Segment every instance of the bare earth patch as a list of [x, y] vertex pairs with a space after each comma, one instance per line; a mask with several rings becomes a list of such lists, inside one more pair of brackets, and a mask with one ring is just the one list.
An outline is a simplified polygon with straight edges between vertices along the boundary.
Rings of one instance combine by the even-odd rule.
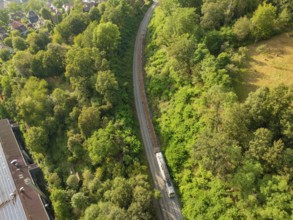
[[245, 72], [242, 76], [242, 83], [236, 87], [238, 93], [241, 100], [245, 99], [250, 91], [254, 91], [260, 87], [265, 86], [270, 87], [274, 87], [282, 83], [286, 85], [293, 85], [293, 36], [289, 38], [287, 34], [283, 34], [272, 38], [270, 40], [258, 42], [258, 43], [248, 46], [248, 60], [246, 66], [247, 70]]

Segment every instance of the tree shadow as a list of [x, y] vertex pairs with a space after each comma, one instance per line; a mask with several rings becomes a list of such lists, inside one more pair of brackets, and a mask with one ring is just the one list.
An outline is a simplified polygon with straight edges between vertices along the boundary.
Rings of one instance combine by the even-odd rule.
[[254, 92], [255, 91], [259, 88], [258, 86], [254, 84], [256, 82], [263, 77], [263, 74], [259, 72], [255, 71], [257, 70], [249, 71], [247, 68], [247, 71], [240, 76], [238, 81], [235, 86], [236, 94], [238, 95], [239, 99], [239, 101], [243, 102], [248, 96], [250, 92]]

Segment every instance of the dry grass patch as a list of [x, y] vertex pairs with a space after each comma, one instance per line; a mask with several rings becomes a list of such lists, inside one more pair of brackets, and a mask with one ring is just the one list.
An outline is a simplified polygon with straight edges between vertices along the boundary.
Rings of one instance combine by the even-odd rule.
[[264, 86], [270, 87], [274, 87], [282, 83], [286, 85], [293, 85], [293, 36], [289, 37], [287, 34], [283, 34], [266, 41], [259, 42], [253, 45], [248, 46], [248, 60], [246, 65], [247, 69], [242, 76], [242, 83], [235, 88], [238, 92], [239, 96], [242, 100], [246, 98], [249, 92], [254, 91], [258, 88]]

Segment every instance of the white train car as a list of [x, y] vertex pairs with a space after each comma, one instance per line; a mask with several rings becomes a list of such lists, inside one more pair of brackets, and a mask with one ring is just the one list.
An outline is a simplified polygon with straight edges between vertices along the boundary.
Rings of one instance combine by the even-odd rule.
[[156, 156], [160, 171], [162, 175], [164, 181], [166, 185], [168, 196], [171, 198], [175, 196], [175, 191], [166, 165], [165, 160], [163, 156], [162, 152], [159, 152], [155, 154]]

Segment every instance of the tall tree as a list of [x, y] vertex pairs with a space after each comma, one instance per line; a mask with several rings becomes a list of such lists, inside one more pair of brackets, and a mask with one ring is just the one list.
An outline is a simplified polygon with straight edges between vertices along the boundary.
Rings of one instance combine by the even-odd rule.
[[78, 118], [78, 126], [80, 130], [84, 137], [89, 137], [91, 134], [93, 132], [99, 127], [100, 123], [100, 112], [98, 108], [96, 107], [84, 107], [81, 112]]
[[252, 18], [251, 19], [253, 30], [252, 32], [256, 40], [265, 39], [271, 36], [272, 35], [275, 23], [276, 15], [276, 7], [271, 4], [267, 4], [265, 3], [261, 5], [260, 5], [254, 13]]
[[94, 43], [97, 48], [101, 51], [105, 51], [108, 54], [114, 53], [118, 46], [120, 38], [120, 32], [117, 26], [118, 25], [116, 25], [112, 23], [109, 22], [105, 23], [100, 23], [94, 31]]
[[47, 87], [49, 86], [45, 80], [40, 80], [35, 77], [30, 77], [25, 84], [23, 89], [22, 89], [20, 94], [16, 101], [17, 106], [18, 110], [18, 114], [21, 120], [30, 126], [37, 126], [42, 125], [46, 123], [45, 118], [51, 114], [52, 108], [52, 103], [49, 97]]
[[105, 101], [111, 104], [114, 104], [117, 99], [118, 85], [118, 83], [116, 79], [114, 74], [110, 71], [99, 71], [98, 74], [96, 84], [96, 89], [100, 94], [104, 96]]

